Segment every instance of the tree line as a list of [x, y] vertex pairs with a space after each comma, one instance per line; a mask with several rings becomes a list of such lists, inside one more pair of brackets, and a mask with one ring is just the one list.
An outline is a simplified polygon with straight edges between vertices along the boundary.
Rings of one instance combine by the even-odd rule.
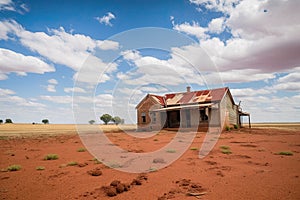
[[[5, 123], [13, 123], [11, 119], [5, 119]], [[0, 124], [2, 124], [4, 122], [1, 118], [0, 120]]]
[[[12, 119], [5, 119], [5, 122], [1, 119], [0, 120], [0, 124], [5, 123], [9, 123], [13, 123]], [[43, 119], [42, 122], [44, 124], [49, 124], [49, 120], [47, 119]], [[34, 121], [32, 124], [36, 124]]]
[[[102, 120], [106, 126], [109, 122], [112, 122], [117, 125], [120, 124], [124, 124], [125, 120], [124, 122], [124, 119], [123, 119], [118, 116], [113, 117], [109, 114], [102, 114], [104, 115], [100, 116], [100, 120]], [[90, 120], [89, 122], [90, 124], [94, 124], [95, 122], [95, 120]]]

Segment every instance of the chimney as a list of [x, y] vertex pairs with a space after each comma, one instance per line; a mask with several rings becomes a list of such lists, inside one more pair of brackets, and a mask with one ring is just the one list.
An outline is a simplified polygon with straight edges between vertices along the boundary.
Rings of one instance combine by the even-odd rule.
[[190, 92], [191, 87], [189, 86], [186, 87], [187, 92]]

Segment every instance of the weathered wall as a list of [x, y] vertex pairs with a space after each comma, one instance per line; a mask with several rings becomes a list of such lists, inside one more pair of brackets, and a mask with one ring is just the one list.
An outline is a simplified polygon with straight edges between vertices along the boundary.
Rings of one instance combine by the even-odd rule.
[[212, 106], [210, 114], [210, 120], [209, 124], [212, 126], [220, 126], [220, 112], [219, 107], [221, 106], [217, 103], [216, 105]]
[[230, 126], [231, 125], [237, 125], [238, 123], [238, 119], [237, 106], [233, 104], [230, 97], [228, 93], [227, 93], [224, 99], [225, 101], [226, 99], [226, 125]]
[[[192, 109], [184, 109], [180, 111], [181, 127], [182, 128], [186, 128], [197, 127], [199, 125], [199, 121], [200, 117], [199, 110], [196, 108]], [[190, 117], [187, 116], [189, 113]]]
[[[151, 130], [160, 129], [161, 127], [161, 121], [160, 114], [157, 112], [155, 115], [156, 120], [155, 121], [151, 120], [150, 111], [161, 107], [159, 104], [155, 103], [153, 99], [150, 98], [152, 97], [147, 97], [137, 110], [137, 117], [138, 129], [147, 130]], [[143, 122], [142, 119], [142, 113], [145, 113], [146, 117], [146, 122]]]

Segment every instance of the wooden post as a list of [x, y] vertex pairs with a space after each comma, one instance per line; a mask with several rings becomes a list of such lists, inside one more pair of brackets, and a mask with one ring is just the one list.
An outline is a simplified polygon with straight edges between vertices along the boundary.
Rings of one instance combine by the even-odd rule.
[[251, 128], [250, 115], [249, 113], [248, 115], [249, 127], [250, 128]]

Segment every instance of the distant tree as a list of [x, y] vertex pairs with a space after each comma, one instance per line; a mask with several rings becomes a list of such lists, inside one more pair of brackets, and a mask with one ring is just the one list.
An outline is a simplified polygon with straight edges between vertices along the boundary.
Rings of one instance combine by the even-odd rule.
[[103, 114], [100, 118], [107, 126], [108, 122], [110, 122], [112, 120], [112, 116], [108, 114]]
[[3, 122], [2, 118], [1, 120], [0, 118], [0, 124], [4, 123]]
[[44, 119], [43, 118], [42, 123], [47, 124], [49, 124], [49, 120], [48, 119]]
[[13, 123], [11, 119], [7, 119], [6, 118], [5, 123]]
[[112, 118], [112, 121], [117, 125], [121, 123], [122, 121], [122, 119], [120, 117], [116, 116]]
[[125, 120], [123, 119], [122, 118], [120, 123], [123, 124], [125, 123]]
[[91, 125], [95, 123], [95, 120], [91, 120], [90, 119], [89, 124], [91, 124]]

